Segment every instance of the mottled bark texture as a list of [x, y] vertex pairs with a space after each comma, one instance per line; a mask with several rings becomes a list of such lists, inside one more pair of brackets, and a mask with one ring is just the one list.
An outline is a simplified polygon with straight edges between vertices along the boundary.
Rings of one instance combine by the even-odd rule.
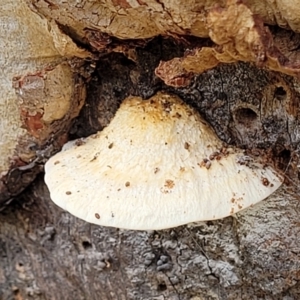
[[42, 169], [43, 160], [59, 149], [64, 141], [72, 119], [77, 116], [85, 98], [84, 78], [79, 72], [79, 66], [83, 64], [82, 58], [86, 58], [90, 56], [88, 52], [78, 48], [71, 38], [61, 32], [56, 23], [47, 20], [31, 11], [23, 0], [12, 1], [4, 0], [1, 2], [0, 21], [0, 62], [1, 66], [0, 79], [0, 114], [1, 118], [0, 129], [0, 204], [21, 192], [35, 177]]
[[56, 207], [51, 201], [41, 177], [28, 191], [1, 214], [0, 242], [1, 256], [0, 273], [1, 299], [166, 299], [300, 299], [299, 276], [299, 225], [295, 223], [299, 214], [298, 200], [284, 188], [263, 202], [241, 214], [221, 220], [199, 224], [196, 228], [182, 227], [154, 232], [120, 230], [91, 225], [72, 216]]
[[[41, 174], [27, 190], [3, 207], [0, 216], [0, 299], [159, 299], [274, 299], [295, 300], [300, 298], [300, 245], [298, 157], [299, 145], [299, 111], [300, 85], [298, 75], [299, 20], [298, 6], [289, 0], [290, 7], [283, 1], [248, 1], [248, 7], [258, 14], [265, 23], [278, 24], [286, 29], [275, 27], [267, 29], [269, 44], [259, 43], [263, 38], [258, 34], [255, 43], [246, 43], [247, 34], [238, 39], [243, 50], [234, 52], [231, 43], [220, 44], [210, 36], [206, 24], [209, 11], [220, 12], [229, 7], [220, 1], [222, 8], [210, 10], [217, 1], [131, 1], [27, 1], [37, 12], [48, 17], [48, 22], [57, 21], [60, 28], [82, 47], [93, 53], [93, 62], [73, 58], [63, 63], [71, 66], [75, 75], [80, 77], [87, 91], [86, 102], [70, 128], [70, 118], [49, 124], [56, 125], [61, 137], [76, 138], [90, 135], [106, 126], [125, 97], [135, 95], [147, 98], [162, 90], [179, 95], [186, 102], [196, 108], [225, 143], [245, 148], [249, 155], [260, 155], [274, 161], [277, 169], [285, 175], [287, 181], [277, 192], [257, 205], [231, 217], [167, 230], [147, 232], [129, 231], [95, 226], [82, 221], [59, 209], [51, 201]], [[219, 61], [212, 67], [199, 69], [194, 59], [195, 70], [174, 76], [171, 86], [156, 76], [155, 71], [162, 61], [175, 62], [167, 75], [181, 69], [183, 60], [206, 48], [211, 53], [229, 53], [233, 61]], [[38, 122], [39, 116], [33, 119], [21, 113], [21, 120], [27, 124], [27, 134], [49, 136], [47, 131], [36, 131], [43, 123]], [[56, 149], [49, 153], [32, 150], [40, 160], [40, 167], [47, 156], [56, 151], [62, 143], [56, 137], [45, 144]], [[293, 69], [291, 76], [275, 71], [266, 63], [275, 52], [278, 65]], [[33, 79], [39, 81], [43, 76], [31, 75], [24, 80], [17, 78], [17, 88]], [[42, 104], [32, 101], [30, 92], [23, 102], [28, 109]], [[259, 63], [255, 59], [258, 53], [265, 55], [265, 60]], [[253, 30], [253, 17], [251, 13], [247, 21]], [[256, 53], [254, 45], [261, 46]], [[64, 80], [58, 86], [64, 86]], [[31, 158], [28, 163], [36, 161]]]

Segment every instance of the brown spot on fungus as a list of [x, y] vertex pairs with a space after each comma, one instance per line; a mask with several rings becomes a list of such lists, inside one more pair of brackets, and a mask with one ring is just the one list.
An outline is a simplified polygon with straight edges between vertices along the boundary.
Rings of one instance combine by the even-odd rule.
[[157, 166], [154, 170], [154, 174], [158, 173], [160, 170]]
[[208, 169], [210, 168], [211, 164], [211, 162], [206, 158], [204, 158], [201, 163], [198, 163], [199, 168], [200, 167], [204, 167]]
[[75, 141], [75, 145], [78, 146], [80, 146], [85, 144], [85, 141], [83, 139], [79, 139]]
[[71, 195], [72, 194], [69, 190], [68, 192], [67, 190], [66, 195]]
[[184, 148], [187, 150], [189, 150], [190, 146], [190, 144], [186, 142], [184, 144]]
[[172, 102], [165, 100], [167, 101], [163, 101], [162, 104], [164, 111], [168, 113], [171, 111]]
[[61, 162], [59, 161], [55, 161], [54, 164], [55, 165], [59, 164]]
[[130, 186], [130, 182], [127, 181], [125, 184], [126, 187], [129, 187]]
[[205, 164], [206, 169], [209, 169], [211, 166], [211, 162], [209, 161], [208, 160]]
[[100, 215], [97, 213], [95, 213], [95, 217], [98, 219], [100, 219]]
[[261, 179], [263, 185], [265, 186], [269, 186], [270, 183], [268, 179], [264, 177]]
[[109, 144], [108, 148], [111, 149], [112, 149], [112, 148], [114, 144], [112, 143], [110, 144]]
[[227, 147], [223, 147], [221, 150], [221, 152], [222, 154], [227, 155], [228, 154], [228, 150]]
[[89, 161], [91, 162], [95, 161], [97, 159], [97, 155], [96, 155]]
[[212, 160], [213, 160], [220, 154], [217, 150], [216, 152], [213, 152], [210, 156], [209, 154], [209, 159]]
[[166, 180], [165, 183], [164, 187], [165, 186], [167, 188], [172, 189], [175, 185], [174, 181], [172, 180]]

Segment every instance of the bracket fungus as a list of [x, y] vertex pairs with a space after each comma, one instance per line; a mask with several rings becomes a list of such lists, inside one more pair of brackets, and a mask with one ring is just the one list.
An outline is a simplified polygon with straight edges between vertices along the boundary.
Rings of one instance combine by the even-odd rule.
[[214, 132], [195, 110], [188, 106], [175, 96], [159, 93], [147, 101], [137, 97], [129, 97], [124, 101], [111, 122], [104, 130], [84, 139], [69, 142], [63, 148], [61, 152], [50, 158], [45, 167], [45, 181], [49, 188], [52, 200], [59, 206], [80, 218], [95, 224], [130, 229], [144, 230], [169, 228], [193, 222], [222, 218], [233, 214], [262, 200], [275, 191], [282, 183], [282, 178], [271, 166], [267, 166], [245, 155], [241, 149], [225, 148]]

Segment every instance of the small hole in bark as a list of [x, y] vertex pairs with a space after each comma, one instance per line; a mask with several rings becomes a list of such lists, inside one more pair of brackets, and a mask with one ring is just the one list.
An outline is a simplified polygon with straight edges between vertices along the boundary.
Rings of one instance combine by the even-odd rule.
[[291, 151], [287, 149], [285, 149], [281, 151], [278, 156], [279, 158], [279, 168], [283, 170], [285, 170], [290, 161], [291, 157]]
[[274, 98], [275, 98], [281, 101], [285, 100], [287, 96], [287, 92], [286, 91], [283, 87], [279, 86], [281, 87], [276, 87], [274, 93]]
[[157, 291], [161, 292], [166, 290], [167, 288], [166, 284], [164, 283], [160, 283], [157, 287]]
[[93, 247], [92, 246], [92, 244], [91, 243], [87, 241], [83, 241], [82, 244], [83, 248], [86, 249]]
[[255, 122], [257, 119], [257, 115], [252, 109], [248, 108], [241, 108], [237, 110], [236, 110], [235, 114], [236, 120], [239, 124], [241, 124], [246, 127], [252, 127]]

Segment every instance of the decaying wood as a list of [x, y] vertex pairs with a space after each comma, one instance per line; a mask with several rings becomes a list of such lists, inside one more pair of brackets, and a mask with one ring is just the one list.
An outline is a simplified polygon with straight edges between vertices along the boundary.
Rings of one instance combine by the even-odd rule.
[[[63, 1], [57, 0], [45, 1], [25, 0], [39, 15], [33, 15], [46, 27], [55, 29], [45, 34], [59, 62], [48, 70], [48, 62], [21, 73], [10, 61], [13, 70], [10, 77], [19, 98], [10, 91], [15, 102], [13, 119], [26, 135], [38, 145], [28, 150], [28, 138], [16, 148], [18, 157], [22, 157], [22, 164], [11, 170], [11, 188], [15, 188], [21, 176], [27, 184], [42, 168], [42, 164], [48, 156], [59, 149], [65, 140], [90, 135], [108, 124], [123, 99], [132, 94], [147, 98], [162, 90], [176, 94], [199, 111], [225, 143], [244, 148], [247, 153], [271, 159], [286, 178], [285, 184], [274, 194], [259, 204], [232, 217], [161, 231], [131, 231], [95, 226], [84, 222], [57, 208], [51, 201], [41, 174], [28, 189], [11, 202], [1, 206], [0, 221], [0, 299], [179, 299], [183, 300], [222, 299], [274, 299], [295, 300], [300, 298], [299, 185], [298, 173], [300, 83], [296, 73], [283, 74], [280, 68], [273, 72], [268, 64], [257, 64], [253, 43], [247, 44], [247, 34], [224, 46], [207, 28], [209, 13], [226, 13], [229, 5], [248, 5], [243, 8], [250, 11], [251, 28], [257, 29], [251, 21], [255, 12], [266, 24], [278, 24], [286, 29], [275, 27], [267, 29], [273, 44], [260, 44], [268, 62], [271, 47], [277, 47], [279, 65], [297, 67], [299, 39], [299, 7], [292, 1], [246, 1], [237, 3], [233, 1], [176, 1]], [[171, 80], [166, 84], [154, 74], [161, 61], [175, 62], [167, 71]], [[213, 52], [227, 51], [231, 60], [214, 62], [209, 55]], [[26, 177], [27, 166], [37, 161], [37, 172]], [[190, 57], [190, 71], [182, 70], [182, 62]], [[197, 64], [197, 60], [206, 58], [210, 67]], [[80, 113], [71, 126], [71, 119], [75, 117], [82, 105]], [[249, 30], [252, 38], [258, 32]], [[262, 36], [258, 35], [254, 42], [261, 41]], [[196, 56], [208, 50], [205, 57]], [[84, 47], [79, 49], [73, 41]], [[2, 118], [9, 125], [10, 119]], [[9, 151], [5, 159], [12, 157]]]
[[120, 230], [92, 225], [80, 220], [57, 208], [51, 201], [42, 180], [38, 180], [29, 191], [1, 215], [0, 241], [1, 257], [0, 269], [1, 299], [69, 299], [253, 299], [298, 299], [300, 295], [299, 278], [299, 248], [298, 237], [300, 233], [299, 224], [295, 223], [299, 214], [299, 200], [290, 194], [286, 187], [280, 190], [266, 200], [243, 213], [222, 220], [197, 224], [197, 228], [186, 226], [154, 232]]

